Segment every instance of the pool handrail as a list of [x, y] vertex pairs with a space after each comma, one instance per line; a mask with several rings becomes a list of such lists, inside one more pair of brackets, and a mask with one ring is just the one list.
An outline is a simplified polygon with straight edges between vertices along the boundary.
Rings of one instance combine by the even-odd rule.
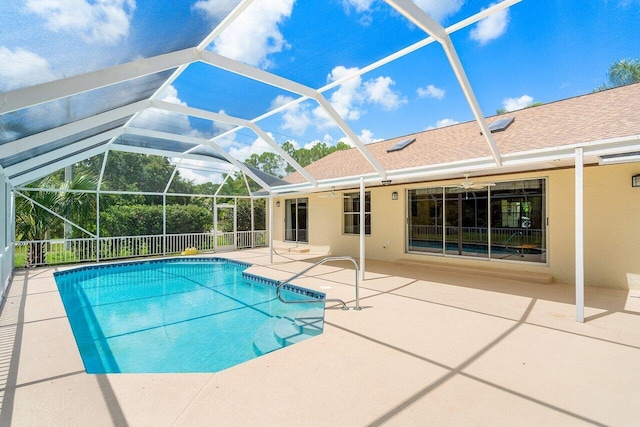
[[354, 263], [355, 269], [355, 305], [354, 310], [361, 310], [359, 303], [359, 278], [358, 274], [359, 270], [357, 262], [353, 257], [347, 256], [334, 256], [330, 257], [326, 257], [300, 272], [295, 274], [288, 279], [280, 282], [276, 288], [276, 293], [279, 300], [285, 304], [300, 303], [325, 302], [338, 302], [342, 305], [341, 310], [348, 310], [349, 308], [343, 300], [335, 298], [327, 299], [328, 298], [320, 299], [296, 300], [287, 301], [283, 299], [280, 292], [282, 287], [316, 267], [330, 261], [348, 260]]

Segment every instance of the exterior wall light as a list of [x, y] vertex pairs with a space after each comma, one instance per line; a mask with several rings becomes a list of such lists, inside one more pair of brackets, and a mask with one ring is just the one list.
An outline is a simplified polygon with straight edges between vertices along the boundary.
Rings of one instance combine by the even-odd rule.
[[396, 191], [392, 192], [392, 200], [398, 200], [398, 193], [399, 192]]
[[639, 174], [632, 177], [632, 187], [640, 187], [640, 174]]
[[280, 201], [277, 201], [276, 203], [276, 207], [279, 208], [280, 206]]
[[382, 180], [381, 182], [383, 186], [387, 186], [391, 184], [391, 180]]

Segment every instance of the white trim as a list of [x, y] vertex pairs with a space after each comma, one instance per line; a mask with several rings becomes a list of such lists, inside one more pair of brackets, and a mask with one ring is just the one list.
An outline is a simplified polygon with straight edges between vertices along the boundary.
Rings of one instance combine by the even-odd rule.
[[74, 95], [160, 72], [196, 61], [199, 57], [198, 52], [195, 48], [191, 48], [139, 60], [72, 77], [66, 78], [11, 91], [2, 94], [2, 102], [0, 102], [0, 114], [6, 113]]
[[11, 176], [21, 173], [21, 171], [31, 169], [50, 162], [62, 161], [70, 154], [81, 150], [86, 147], [100, 143], [105, 151], [108, 140], [121, 134], [122, 129], [117, 128], [71, 144], [66, 145], [55, 150], [35, 156], [5, 168], [6, 173]]
[[204, 50], [200, 53], [201, 61], [208, 64], [251, 79], [275, 87], [297, 94], [314, 98], [318, 94], [315, 90], [307, 86], [298, 83], [275, 74], [270, 73], [246, 64], [223, 56], [216, 53]]
[[154, 100], [151, 104], [152, 107], [185, 115], [239, 126], [231, 131], [235, 132], [243, 128], [249, 129], [266, 142], [281, 156], [314, 186], [317, 185], [316, 180], [274, 140], [256, 124], [253, 122], [224, 114], [207, 111], [177, 104]]
[[144, 129], [132, 128], [126, 128], [124, 133], [142, 136], [147, 136], [162, 139], [166, 139], [193, 144], [202, 145], [208, 145], [221, 155], [230, 163], [248, 175], [257, 183], [266, 189], [270, 189], [271, 187], [256, 175], [242, 163], [238, 161], [215, 143], [214, 140], [204, 140], [200, 138], [192, 137], [183, 135], [179, 135], [163, 132]]
[[57, 127], [32, 135], [18, 139], [0, 146], [0, 157], [5, 157], [23, 152], [44, 144], [74, 135], [122, 118], [133, 115], [138, 112], [147, 108], [150, 104], [149, 100], [144, 100], [115, 109]]
[[57, 161], [36, 170], [31, 171], [11, 179], [11, 184], [15, 187], [26, 184], [33, 181], [44, 177], [64, 167], [86, 159], [105, 152], [107, 150], [106, 144]]

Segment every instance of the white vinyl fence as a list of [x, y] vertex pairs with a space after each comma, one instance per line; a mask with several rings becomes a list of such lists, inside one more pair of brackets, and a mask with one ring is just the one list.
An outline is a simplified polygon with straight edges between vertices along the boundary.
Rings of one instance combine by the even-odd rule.
[[26, 267], [95, 261], [103, 261], [128, 258], [170, 255], [179, 254], [189, 248], [196, 248], [198, 252], [211, 252], [260, 247], [265, 247], [267, 243], [267, 230], [221, 233], [201, 233], [139, 236], [105, 237], [97, 239], [88, 238], [78, 239], [64, 239], [33, 241], [23, 241], [15, 242], [15, 267]]

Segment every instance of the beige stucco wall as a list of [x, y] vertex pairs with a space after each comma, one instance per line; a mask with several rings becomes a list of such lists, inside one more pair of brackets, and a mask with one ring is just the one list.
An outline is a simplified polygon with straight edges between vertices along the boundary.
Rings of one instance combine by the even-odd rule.
[[[366, 258], [384, 260], [411, 259], [432, 262], [496, 267], [517, 270], [551, 273], [558, 282], [573, 283], [575, 275], [574, 224], [574, 170], [571, 168], [539, 172], [483, 177], [483, 181], [500, 181], [528, 178], [547, 178], [548, 248], [547, 264], [539, 264], [508, 261], [471, 259], [422, 254], [409, 254], [405, 252], [406, 220], [406, 189], [436, 186], [444, 182], [419, 183], [407, 185], [370, 187], [372, 210], [372, 234], [366, 237]], [[640, 188], [631, 188], [631, 175], [640, 174], [640, 163], [620, 165], [585, 167], [585, 283], [589, 285], [623, 288], [640, 289]], [[309, 246], [329, 247], [332, 255], [359, 256], [359, 236], [342, 234], [342, 198], [331, 199], [314, 194], [309, 196]], [[282, 206], [274, 209], [274, 240], [284, 240], [284, 198], [279, 198]], [[394, 202], [390, 194], [397, 190], [399, 198]]]

